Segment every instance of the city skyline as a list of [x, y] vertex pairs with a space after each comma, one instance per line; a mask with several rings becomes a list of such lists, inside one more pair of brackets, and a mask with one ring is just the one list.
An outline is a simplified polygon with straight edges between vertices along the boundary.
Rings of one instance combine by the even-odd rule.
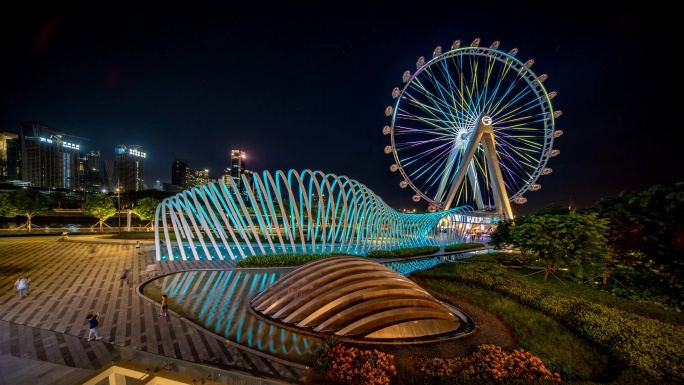
[[237, 11], [226, 5], [204, 5], [191, 8], [172, 2], [163, 6], [123, 4], [109, 11], [92, 4], [48, 5], [4, 15], [21, 23], [3, 23], [7, 60], [2, 63], [0, 131], [17, 132], [21, 121], [35, 121], [90, 140], [81, 142], [82, 149], [100, 150], [102, 159], [113, 159], [116, 145], [137, 142], [147, 154], [144, 183], [150, 188], [156, 180], [171, 182], [171, 166], [175, 158], [187, 159], [190, 168], [208, 169], [217, 178], [230, 163], [230, 150], [244, 150], [252, 172], [310, 169], [347, 176], [364, 184], [395, 209], [427, 206], [411, 202], [412, 191], [398, 187], [402, 176], [389, 170], [394, 159], [382, 151], [389, 144], [381, 129], [390, 122], [383, 110], [393, 103], [391, 90], [400, 85], [403, 71], [414, 70], [417, 57], [429, 57], [436, 46], [449, 47], [456, 38], [468, 42], [481, 37], [483, 47], [499, 40], [504, 51], [518, 47], [520, 60], [535, 59], [533, 69], [537, 74], [548, 73], [547, 90], [558, 92], [553, 108], [564, 112], [555, 125], [565, 133], [553, 146], [561, 152], [547, 163], [554, 173], [540, 178], [541, 190], [527, 193], [528, 203], [513, 206], [515, 215], [530, 213], [553, 203], [588, 207], [603, 197], [617, 196], [621, 191], [639, 191], [656, 184], [672, 184], [683, 180], [676, 142], [655, 134], [652, 126], [655, 119], [674, 110], [670, 72], [657, 70], [646, 58], [653, 52], [666, 51], [676, 36], [674, 24], [654, 10], [624, 5], [585, 8], [577, 6], [443, 5], [422, 8], [402, 2], [375, 2], [371, 4], [295, 4]]

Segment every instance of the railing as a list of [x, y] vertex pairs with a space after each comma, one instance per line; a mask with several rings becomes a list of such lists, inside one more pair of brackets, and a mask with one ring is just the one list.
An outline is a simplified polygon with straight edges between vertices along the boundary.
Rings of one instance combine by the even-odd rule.
[[[86, 377], [76, 384], [81, 385], [102, 384], [105, 379], [110, 384], [111, 375], [120, 375], [125, 376], [138, 375], [135, 379], [151, 377], [155, 377], [153, 384], [172, 384], [187, 383], [200, 384], [204, 383], [221, 384], [266, 385], [285, 385], [289, 383], [272, 379], [253, 376], [247, 373], [220, 369], [212, 366], [199, 364], [123, 347], [118, 347], [120, 356], [112, 365], [108, 365]], [[127, 362], [134, 365], [126, 365]]]
[[[53, 234], [60, 234], [64, 232], [71, 233], [92, 233], [94, 234], [101, 233], [99, 226], [75, 227], [55, 227], [31, 225], [31, 234], [46, 234], [44, 233]], [[25, 226], [23, 226], [8, 229], [0, 228], [0, 235], [23, 235], [28, 233]], [[121, 232], [151, 232], [150, 227], [132, 227], [128, 228], [122, 226]], [[106, 233], [119, 232], [119, 227], [104, 226], [104, 232]]]

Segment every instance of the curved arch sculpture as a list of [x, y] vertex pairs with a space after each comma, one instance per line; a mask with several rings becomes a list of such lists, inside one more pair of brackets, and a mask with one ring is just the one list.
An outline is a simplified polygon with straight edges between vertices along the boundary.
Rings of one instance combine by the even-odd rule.
[[289, 253], [310, 254], [335, 252], [362, 255], [371, 250], [432, 245], [461, 242], [466, 234], [467, 226], [449, 226], [447, 230], [437, 231], [437, 225], [446, 220], [450, 223], [468, 223], [471, 207], [459, 207], [440, 212], [420, 214], [401, 213], [392, 209], [366, 186], [348, 177], [308, 170], [300, 172], [290, 170], [286, 172], [280, 170], [272, 174], [267, 171], [249, 177], [242, 175], [243, 192], [235, 183], [212, 183], [186, 190], [172, 197], [164, 199], [157, 208], [155, 219], [156, 260], [195, 259], [239, 260], [254, 255], [283, 254]]

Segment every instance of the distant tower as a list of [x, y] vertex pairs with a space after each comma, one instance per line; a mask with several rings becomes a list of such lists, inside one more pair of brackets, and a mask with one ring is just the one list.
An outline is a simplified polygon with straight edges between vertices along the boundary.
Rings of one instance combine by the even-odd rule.
[[20, 179], [20, 170], [18, 166], [20, 159], [19, 155], [20, 155], [18, 143], [18, 135], [6, 132], [0, 132], [0, 181], [16, 180]]
[[21, 159], [21, 178], [24, 182], [28, 182], [34, 187], [76, 190], [80, 188], [79, 155], [80, 145], [68, 141], [63, 138], [72, 136], [64, 134], [58, 129], [31, 122], [22, 122], [20, 137]]
[[194, 187], [198, 187], [209, 183], [209, 170], [205, 169], [188, 169], [188, 188]]
[[110, 192], [112, 192], [117, 188], [116, 181], [116, 177], [114, 165], [116, 163], [112, 160], [106, 160], [104, 161], [105, 165], [105, 171], [107, 183]]
[[222, 174], [222, 181], [229, 187], [231, 183], [232, 178], [231, 175], [231, 169], [229, 168], [225, 168]]
[[184, 190], [188, 188], [188, 160], [178, 158], [173, 161], [172, 166], [172, 171], [171, 184], [177, 186], [179, 189]]
[[236, 183], [239, 191], [243, 194], [245, 190], [241, 178], [245, 170], [246, 159], [246, 155], [243, 151], [237, 150], [231, 150], [231, 164], [230, 168], [231, 172], [231, 177], [234, 183]]
[[91, 151], [80, 159], [79, 169], [81, 181], [81, 187], [87, 191], [100, 191], [102, 187], [102, 176], [100, 164], [101, 160], [99, 151]]
[[144, 188], [143, 179], [144, 181], [144, 161], [146, 157], [145, 153], [139, 151], [140, 145], [119, 145], [115, 150], [116, 157], [114, 166], [116, 175], [122, 191], [142, 191]]

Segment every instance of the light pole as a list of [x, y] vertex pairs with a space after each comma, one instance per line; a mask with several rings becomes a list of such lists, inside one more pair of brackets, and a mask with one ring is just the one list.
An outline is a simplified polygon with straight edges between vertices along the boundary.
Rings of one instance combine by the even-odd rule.
[[121, 226], [120, 207], [120, 186], [116, 188], [117, 195], [117, 199], [118, 205], [117, 203], [118, 211], [118, 233], [121, 234]]

